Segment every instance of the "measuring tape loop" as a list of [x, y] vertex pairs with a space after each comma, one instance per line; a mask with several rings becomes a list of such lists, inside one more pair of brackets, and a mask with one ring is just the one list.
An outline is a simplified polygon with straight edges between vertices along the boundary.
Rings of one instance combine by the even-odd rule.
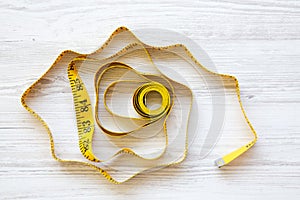
[[[234, 83], [238, 101], [244, 117], [254, 136], [252, 141], [217, 160], [216, 164], [220, 167], [229, 163], [252, 147], [257, 140], [257, 135], [246, 114], [241, 102], [239, 85], [237, 79], [231, 75], [219, 74], [211, 71], [201, 65], [184, 45], [179, 44], [162, 47], [154, 47], [141, 42], [134, 34], [124, 27], [120, 27], [114, 32], [100, 49], [90, 54], [81, 54], [68, 50], [60, 54], [49, 70], [23, 93], [21, 100], [22, 105], [46, 127], [50, 140], [52, 156], [60, 162], [82, 163], [97, 170], [106, 178], [113, 183], [118, 184], [128, 180], [141, 172], [151, 169], [178, 164], [185, 159], [188, 151], [188, 126], [194, 98], [193, 92], [184, 82], [178, 81], [171, 76], [165, 75], [164, 71], [155, 64], [155, 54], [171, 53], [202, 70], [209, 75], [217, 77]], [[80, 152], [87, 160], [68, 160], [59, 158], [55, 151], [53, 135], [45, 120], [27, 105], [26, 98], [51, 70], [64, 62], [68, 63], [66, 67], [72, 94], [78, 134], [78, 141]], [[102, 159], [94, 150], [93, 144], [95, 135], [101, 133], [101, 140], [107, 140], [105, 145], [112, 145], [114, 151], [108, 153], [107, 159]], [[114, 102], [115, 95], [121, 97], [124, 87], [132, 95], [124, 94], [123, 97], [129, 97], [122, 106]], [[111, 53], [116, 41], [122, 42], [122, 36], [128, 40], [117, 53]], [[132, 64], [130, 59], [125, 59], [131, 56], [145, 61], [146, 67], [144, 68]], [[114, 107], [126, 107], [128, 102], [132, 107], [128, 116]], [[117, 165], [122, 159], [136, 165], [125, 168]], [[150, 107], [151, 96], [160, 99], [158, 107]], [[159, 140], [160, 147], [144, 151], [146, 145], [152, 145]], [[177, 127], [168, 123], [175, 120], [182, 122]], [[117, 178], [119, 172], [124, 174], [124, 178]], [[141, 73], [138, 69], [146, 70]], [[93, 78], [88, 76], [88, 74], [92, 74]]]

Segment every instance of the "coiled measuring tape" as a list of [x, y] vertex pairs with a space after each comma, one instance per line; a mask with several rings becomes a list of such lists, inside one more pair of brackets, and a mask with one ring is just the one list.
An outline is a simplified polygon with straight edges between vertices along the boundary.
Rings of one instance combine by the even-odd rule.
[[[171, 105], [170, 102], [170, 96], [168, 91], [163, 85], [156, 82], [152, 82], [144, 84], [138, 88], [133, 96], [133, 103], [134, 107], [138, 114], [139, 114], [144, 117], [149, 118], [155, 118], [161, 116], [165, 113], [168, 112]], [[162, 98], [162, 102], [160, 107], [156, 109], [152, 110], [148, 108], [147, 107], [146, 103], [145, 103], [147, 98], [146, 97], [149, 92], [155, 92], [159, 93]]]
[[[181, 45], [176, 45], [165, 47], [153, 47], [145, 44], [138, 40], [126, 27], [121, 27], [115, 31], [104, 45], [97, 51], [89, 55], [80, 54], [70, 51], [64, 51], [46, 73], [24, 92], [21, 98], [22, 105], [32, 114], [41, 121], [46, 128], [50, 138], [52, 156], [57, 160], [63, 162], [73, 162], [82, 163], [96, 169], [110, 181], [117, 184], [123, 182], [133, 177], [138, 173], [133, 174], [123, 181], [116, 180], [107, 170], [93, 164], [105, 162], [94, 154], [92, 146], [93, 137], [96, 127], [101, 128], [102, 133], [112, 137], [120, 138], [128, 136], [137, 131], [143, 130], [143, 128], [149, 127], [160, 122], [164, 125], [162, 129], [165, 137], [165, 143], [162, 151], [154, 156], [147, 156], [140, 154], [129, 148], [120, 148], [111, 158], [115, 157], [123, 153], [131, 155], [140, 159], [152, 161], [161, 158], [168, 146], [167, 121], [171, 109], [174, 104], [174, 99], [176, 96], [175, 90], [171, 83], [175, 84], [175, 81], [163, 76], [158, 76], [151, 74], [141, 74], [127, 64], [113, 60], [99, 66], [95, 73], [94, 84], [96, 100], [95, 105], [93, 105], [88, 91], [84, 82], [81, 78], [78, 70], [80, 62], [91, 62], [98, 63], [97, 59], [93, 59], [93, 55], [101, 53], [109, 44], [113, 38], [125, 31], [134, 38], [136, 43], [131, 44], [109, 58], [113, 58], [125, 53], [138, 45], [151, 61], [151, 56], [149, 51], [153, 50], [158, 51], [168, 51], [173, 48], [179, 48], [183, 49], [187, 56], [191, 58], [198, 66], [209, 73], [235, 82], [235, 87], [240, 107], [247, 123], [249, 126], [254, 136], [253, 140], [245, 145], [217, 160], [216, 164], [220, 167], [229, 163], [242, 154], [254, 145], [257, 139], [256, 132], [247, 117], [241, 102], [238, 82], [235, 77], [228, 75], [214, 73], [203, 67], [191, 54], [185, 46]], [[54, 142], [50, 128], [42, 118], [26, 104], [26, 97], [31, 91], [51, 69], [57, 63], [67, 54], [76, 54], [67, 67], [67, 71], [73, 97], [78, 133], [78, 141], [80, 150], [83, 156], [91, 162], [87, 162], [61, 159], [56, 155], [54, 148]], [[102, 79], [114, 70], [117, 71], [135, 74], [138, 80], [128, 80], [114, 81], [110, 83], [109, 88], [122, 82], [133, 84], [137, 84], [132, 97], [132, 104], [139, 117], [130, 119], [138, 124], [136, 127], [126, 131], [114, 131], [107, 128], [101, 121], [101, 113], [98, 112], [99, 107], [99, 103], [104, 103], [104, 107], [107, 112], [122, 119], [127, 117], [115, 115], [106, 104], [106, 97], [108, 90], [102, 91], [104, 95], [99, 95], [100, 88]], [[152, 92], [158, 93], [161, 98], [161, 103], [159, 107], [154, 109], [147, 108], [147, 95]], [[181, 158], [167, 163], [150, 165], [151, 167], [166, 166], [177, 164], [181, 162], [185, 159], [187, 152], [187, 145], [185, 145], [183, 155]], [[176, 87], [185, 87], [183, 84], [177, 83]], [[190, 90], [185, 88], [188, 97]]]

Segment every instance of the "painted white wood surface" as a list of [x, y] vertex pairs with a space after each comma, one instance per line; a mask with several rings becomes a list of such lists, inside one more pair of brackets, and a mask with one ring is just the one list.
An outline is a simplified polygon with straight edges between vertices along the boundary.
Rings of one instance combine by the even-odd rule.
[[[300, 1], [238, 1], [234, 0], [222, 1], [113, 1], [44, 1], [0, 1], [0, 68], [1, 72], [0, 87], [0, 137], [0, 199], [167, 199], [173, 198], [178, 199], [300, 199], [300, 127], [298, 117], [300, 110]], [[50, 154], [48, 137], [44, 128], [22, 108], [19, 99], [22, 92], [47, 69], [61, 51], [70, 49], [85, 53], [95, 50], [109, 35], [116, 28], [122, 25], [135, 29], [142, 28], [164, 28], [176, 31], [189, 37], [201, 45], [212, 59], [220, 72], [232, 74], [239, 78], [241, 89], [241, 97], [248, 116], [259, 134], [259, 140], [255, 147], [233, 163], [221, 170], [212, 165], [201, 166], [197, 160], [189, 159], [182, 164], [146, 174], [142, 174], [122, 185], [114, 185], [109, 183], [100, 175], [88, 167], [62, 165], [53, 160]]]

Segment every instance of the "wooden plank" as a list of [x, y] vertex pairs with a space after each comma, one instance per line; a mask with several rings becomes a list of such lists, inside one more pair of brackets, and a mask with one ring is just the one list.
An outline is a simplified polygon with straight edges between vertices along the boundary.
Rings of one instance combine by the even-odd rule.
[[[0, 81], [0, 133], [1, 137], [0, 148], [0, 199], [100, 199], [168, 199], [172, 198], [181, 199], [263, 199], [298, 199], [300, 195], [300, 147], [299, 124], [297, 118], [300, 111], [300, 56], [300, 3], [296, 1], [238, 1], [234, 0], [222, 1], [164, 1], [117, 1], [113, 4], [109, 1], [70, 2], [58, 1], [45, 2], [33, 1], [12, 1], [0, 3], [0, 69], [2, 77]], [[148, 28], [164, 28], [174, 30], [191, 38], [205, 50], [216, 65], [219, 72], [236, 75], [240, 82], [242, 100], [249, 118], [258, 132], [259, 140], [256, 146], [229, 166], [219, 169], [212, 165], [214, 154], [201, 161], [196, 152], [190, 152], [186, 161], [179, 165], [140, 175], [126, 183], [121, 185], [112, 185], [94, 170], [78, 165], [60, 164], [53, 160], [50, 154], [49, 140], [44, 128], [20, 106], [20, 94], [49, 67], [59, 53], [67, 48], [86, 53], [94, 50], [121, 24], [133, 29]], [[228, 145], [233, 138], [227, 137]], [[239, 124], [235, 124], [234, 130], [239, 128]]]

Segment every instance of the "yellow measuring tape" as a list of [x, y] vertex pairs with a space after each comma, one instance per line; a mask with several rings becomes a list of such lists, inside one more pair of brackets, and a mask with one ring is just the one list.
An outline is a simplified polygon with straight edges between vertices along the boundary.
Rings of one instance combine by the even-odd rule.
[[[137, 52], [144, 55], [154, 67], [155, 65], [151, 57], [151, 52], [155, 51], [176, 53], [176, 49], [181, 48], [185, 54], [180, 54], [180, 57], [186, 57], [193, 61], [198, 67], [210, 74], [234, 82], [238, 100], [244, 117], [254, 136], [253, 140], [245, 145], [217, 160], [216, 164], [220, 167], [229, 163], [242, 154], [254, 145], [257, 139], [256, 133], [254, 129], [246, 115], [241, 102], [239, 85], [237, 79], [230, 75], [220, 74], [210, 71], [201, 65], [191, 54], [186, 47], [180, 44], [164, 47], [154, 47], [143, 43], [132, 33], [126, 27], [120, 27], [115, 31], [100, 49], [90, 55], [76, 53], [68, 50], [63, 52], [45, 74], [29, 87], [23, 94], [21, 98], [22, 105], [46, 127], [50, 140], [52, 156], [57, 160], [63, 162], [67, 162], [82, 163], [96, 169], [110, 181], [117, 184], [121, 183], [148, 169], [163, 166], [168, 166], [180, 163], [185, 159], [188, 150], [187, 139], [187, 127], [183, 128], [186, 132], [184, 137], [185, 139], [184, 150], [181, 156], [168, 161], [165, 157], [169, 155], [168, 148], [169, 148], [168, 121], [171, 112], [175, 102], [180, 98], [184, 98], [193, 100], [193, 95], [190, 89], [183, 84], [178, 82], [169, 77], [164, 76], [160, 69], [155, 66], [155, 69], [159, 75], [151, 73], [141, 73], [129, 65], [118, 60], [127, 54]], [[81, 154], [90, 162], [74, 160], [67, 160], [59, 158], [55, 152], [53, 136], [49, 127], [45, 121], [32, 109], [27, 105], [26, 100], [27, 96], [31, 93], [33, 88], [40, 83], [43, 78], [65, 56], [73, 57], [67, 67], [68, 76], [73, 98], [78, 134], [78, 141]], [[146, 129], [153, 130], [160, 126], [161, 124], [161, 134], [164, 139], [164, 144], [162, 148], [155, 153], [147, 154], [135, 151], [134, 148], [124, 147], [118, 144], [119, 150], [112, 155], [108, 160], [111, 160], [124, 153], [143, 160], [136, 162], [144, 167], [137, 168], [135, 173], [131, 172], [124, 180], [118, 180], [111, 175], [104, 167], [92, 163], [106, 163], [106, 160], [97, 157], [93, 150], [93, 138], [97, 127], [104, 134], [112, 140], [120, 140], [127, 141], [127, 138], [133, 137], [137, 133], [141, 134]], [[108, 97], [112, 95], [113, 88], [118, 87], [118, 84], [133, 91], [131, 98], [131, 102], [134, 110], [138, 115], [134, 117], [130, 117], [115, 113], [107, 102]], [[105, 51], [105, 47], [109, 46], [114, 38], [119, 36], [125, 33], [133, 39], [134, 43], [132, 43], [118, 52], [106, 58], [97, 58], [101, 53]], [[116, 126], [115, 128], [106, 127], [105, 120], [103, 112], [114, 117], [121, 122], [128, 120], [132, 123], [128, 129], [124, 130]], [[84, 68], [85, 65], [94, 67], [87, 68], [95, 71], [93, 90], [86, 86], [86, 82], [80, 77], [80, 68]], [[150, 108], [147, 102], [149, 96], [154, 93], [162, 100], [157, 108]], [[191, 102], [185, 109], [187, 114], [190, 114]], [[119, 76], [116, 80], [108, 80], [112, 75]], [[91, 91], [94, 91], [95, 104], [91, 98]], [[159, 160], [159, 164], [152, 164], [157, 160]], [[184, 119], [188, 123], [189, 119], [188, 117]], [[181, 90], [184, 94], [180, 95]]]

